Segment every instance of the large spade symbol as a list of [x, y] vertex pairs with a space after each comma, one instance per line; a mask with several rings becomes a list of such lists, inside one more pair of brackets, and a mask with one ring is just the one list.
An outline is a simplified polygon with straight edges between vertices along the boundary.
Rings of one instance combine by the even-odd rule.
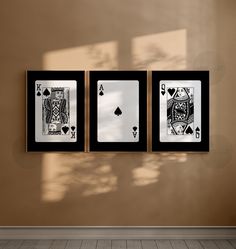
[[43, 93], [44, 96], [48, 97], [50, 94], [49, 90], [46, 88]]
[[118, 116], [122, 114], [122, 112], [120, 108], [118, 106], [114, 112], [114, 114]]
[[62, 129], [64, 133], [64, 134], [68, 134], [67, 133], [69, 129], [69, 127], [68, 126], [64, 126], [63, 128], [62, 126]]
[[186, 134], [193, 134], [193, 131], [191, 127], [189, 125], [188, 128], [186, 130]]

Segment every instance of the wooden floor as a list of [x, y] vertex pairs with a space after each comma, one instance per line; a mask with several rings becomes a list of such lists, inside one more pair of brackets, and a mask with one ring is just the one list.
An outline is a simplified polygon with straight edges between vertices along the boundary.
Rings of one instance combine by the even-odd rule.
[[0, 249], [236, 249], [236, 240], [0, 240]]

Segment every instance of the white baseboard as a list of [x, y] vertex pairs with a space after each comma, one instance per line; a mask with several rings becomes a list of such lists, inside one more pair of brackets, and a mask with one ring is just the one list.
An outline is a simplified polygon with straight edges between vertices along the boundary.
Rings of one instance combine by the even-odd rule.
[[0, 239], [236, 239], [236, 227], [156, 227], [150, 226], [145, 227], [141, 226], [135, 227], [70, 227], [30, 227], [0, 227]]

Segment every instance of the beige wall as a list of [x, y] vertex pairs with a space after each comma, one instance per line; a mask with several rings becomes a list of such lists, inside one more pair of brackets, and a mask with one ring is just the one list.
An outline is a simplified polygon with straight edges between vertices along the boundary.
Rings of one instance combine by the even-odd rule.
[[[236, 59], [236, 0], [128, 0], [124, 1], [110, 0], [64, 0], [38, 1], [26, 0], [20, 1], [2, 0], [0, 11], [0, 111], [1, 115], [0, 130], [0, 225], [236, 225], [236, 205], [235, 106]], [[211, 152], [206, 154], [166, 153], [157, 154], [151, 153], [127, 154], [105, 153], [69, 153], [65, 154], [49, 153], [25, 153], [25, 69], [60, 69], [114, 69], [211, 69]]]

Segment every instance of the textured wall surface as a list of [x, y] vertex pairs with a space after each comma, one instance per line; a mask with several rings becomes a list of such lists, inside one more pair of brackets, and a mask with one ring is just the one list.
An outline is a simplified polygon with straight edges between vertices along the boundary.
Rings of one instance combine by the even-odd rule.
[[[38, 1], [26, 0], [20, 1], [2, 0], [0, 11], [0, 111], [1, 115], [0, 130], [0, 225], [178, 225], [236, 225], [236, 190], [235, 121], [236, 43], [236, 0], [129, 0], [125, 1], [109, 0], [64, 0]], [[25, 69], [188, 69], [210, 69], [211, 117], [211, 152], [206, 154], [192, 153], [88, 153], [25, 153]]]

